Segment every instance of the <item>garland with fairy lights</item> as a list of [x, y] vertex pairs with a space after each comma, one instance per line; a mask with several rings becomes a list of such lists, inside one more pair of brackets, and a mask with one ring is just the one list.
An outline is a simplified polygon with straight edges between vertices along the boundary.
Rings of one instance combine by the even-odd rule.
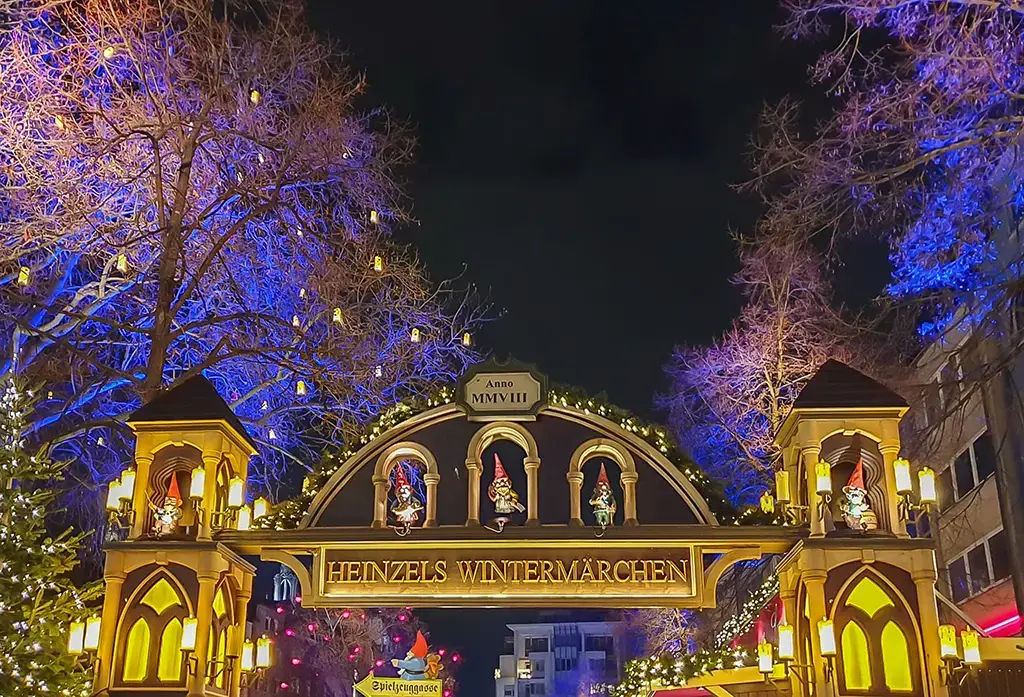
[[752, 625], [763, 609], [779, 591], [779, 580], [777, 575], [771, 574], [751, 595], [749, 599], [744, 603], [739, 612], [724, 623], [715, 637], [714, 646], [719, 647], [724, 647], [731, 643], [734, 639], [744, 634]]
[[[689, 479], [722, 524], [750, 524], [761, 522], [758, 516], [739, 512], [726, 500], [721, 486], [693, 464], [677, 447], [666, 430], [659, 426], [650, 424], [624, 409], [608, 403], [604, 399], [587, 396], [581, 389], [559, 386], [549, 389], [548, 404], [606, 418], [647, 442], [671, 462]], [[339, 467], [360, 449], [403, 421], [436, 407], [452, 403], [456, 394], [456, 385], [450, 384], [441, 388], [429, 398], [418, 397], [398, 403], [383, 412], [369, 424], [361, 437], [350, 446], [326, 454], [314, 470], [303, 481], [302, 490], [298, 495], [275, 506], [271, 513], [254, 521], [253, 528], [286, 529], [297, 527], [313, 499]]]
[[646, 659], [638, 659], [627, 662], [624, 667], [625, 678], [620, 684], [609, 689], [610, 697], [646, 697], [655, 689], [683, 687], [689, 680], [718, 670], [742, 668], [753, 663], [751, 654], [743, 648], [715, 648], [699, 650], [693, 653], [666, 654]]

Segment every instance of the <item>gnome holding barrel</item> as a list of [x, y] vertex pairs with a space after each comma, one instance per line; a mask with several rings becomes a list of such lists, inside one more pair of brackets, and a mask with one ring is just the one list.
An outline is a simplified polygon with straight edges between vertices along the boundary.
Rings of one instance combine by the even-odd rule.
[[495, 512], [501, 518], [516, 512], [522, 512], [526, 509], [519, 502], [518, 494], [514, 491], [511, 478], [507, 475], [496, 452], [494, 458], [495, 465], [494, 478], [488, 489], [488, 497], [493, 502]]
[[182, 508], [183, 500], [177, 482], [177, 478], [172, 474], [169, 487], [162, 506], [157, 506], [152, 503], [149, 504], [153, 512], [153, 534], [158, 537], [163, 537], [175, 534], [178, 530], [180, 520], [183, 514]]
[[860, 457], [847, 484], [843, 489], [845, 498], [840, 507], [844, 520], [851, 530], [864, 531], [877, 529], [878, 525], [877, 517], [870, 507], [864, 482], [863, 469], [863, 459]]
[[600, 468], [598, 479], [589, 502], [592, 507], [593, 515], [598, 526], [605, 528], [613, 525], [614, 516], [617, 509], [617, 503], [607, 475], [605, 465], [602, 461]]

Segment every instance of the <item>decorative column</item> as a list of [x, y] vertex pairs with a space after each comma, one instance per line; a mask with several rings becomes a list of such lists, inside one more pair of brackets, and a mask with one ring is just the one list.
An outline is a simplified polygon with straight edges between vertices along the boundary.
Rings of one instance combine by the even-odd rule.
[[[796, 607], [796, 589], [791, 580], [791, 574], [783, 572], [780, 576], [780, 597], [783, 607], [784, 621], [794, 628], [794, 637], [795, 649], [799, 650], [803, 638], [795, 634], [800, 625]], [[803, 685], [796, 670], [790, 670], [791, 693], [796, 697], [803, 697]]]
[[801, 450], [805, 473], [808, 513], [811, 537], [824, 537], [826, 533], [823, 506], [820, 505], [820, 498], [816, 492], [816, 466], [820, 458], [821, 448], [820, 441], [815, 443], [803, 446]]
[[149, 438], [143, 439], [140, 435], [135, 458], [136, 480], [132, 500], [132, 507], [133, 515], [130, 533], [128, 539], [137, 539], [146, 533], [145, 527], [149, 512], [149, 506], [151, 467], [154, 460], [154, 455], [149, 448]]
[[581, 512], [581, 489], [584, 478], [582, 471], [571, 471], [566, 473], [566, 478], [569, 484], [570, 504], [570, 515], [569, 526], [577, 528], [584, 527]]
[[935, 593], [936, 574], [934, 568], [915, 569], [912, 575], [916, 590], [919, 619], [922, 638], [922, 646], [926, 667], [924, 679], [928, 686], [926, 693], [938, 697], [948, 697], [948, 689], [939, 679], [942, 663], [938, 630], [938, 614]]
[[[374, 509], [373, 520], [371, 527], [377, 529], [385, 527], [387, 518], [387, 495], [388, 475], [383, 476], [374, 474], [372, 481], [374, 488]], [[430, 503], [429, 488], [427, 504], [429, 508]], [[428, 509], [428, 518], [430, 517]]]
[[636, 498], [636, 483], [638, 479], [638, 472], [632, 471], [620, 470], [620, 483], [623, 489], [624, 501], [624, 526], [629, 527], [638, 526]]
[[883, 458], [886, 499], [886, 509], [890, 524], [890, 529], [897, 537], [909, 538], [905, 521], [900, 519], [899, 512], [894, 463], [898, 456], [900, 448], [899, 442], [886, 441], [879, 444], [879, 449]]
[[127, 575], [122, 571], [110, 569], [115, 560], [120, 567], [120, 556], [114, 557], [109, 551], [104, 576], [104, 600], [102, 609], [97, 671], [93, 689], [94, 694], [109, 690], [113, 681], [113, 668], [117, 631], [117, 625], [121, 607], [123, 585]]
[[191, 682], [187, 693], [189, 697], [200, 697], [206, 694], [206, 678], [208, 670], [208, 654], [213, 615], [212, 608], [216, 584], [219, 579], [218, 572], [202, 571], [197, 574], [199, 586], [196, 607], [197, 628], [195, 648], [193, 654], [195, 661], [195, 671], [191, 678]]
[[540, 465], [540, 459], [528, 456], [524, 460], [524, 467], [527, 479], [527, 515], [526, 526], [534, 527], [540, 525], [538, 514], [538, 510], [539, 506], [538, 502], [539, 496], [538, 472]]
[[466, 526], [480, 526], [480, 483], [482, 472], [482, 468], [479, 461], [474, 458], [467, 458], [465, 463], [468, 477], [467, 488], [467, 515]]
[[437, 514], [437, 489], [440, 478], [439, 472], [426, 472], [423, 477], [426, 489], [426, 506], [424, 527], [438, 527]]
[[203, 468], [205, 473], [204, 494], [200, 508], [203, 512], [198, 531], [197, 540], [204, 541], [212, 541], [213, 517], [218, 504], [217, 498], [217, 470], [224, 456], [222, 452], [211, 450], [203, 450], [202, 455]]
[[[824, 587], [827, 576], [826, 571], [814, 570], [804, 572], [804, 579], [810, 617], [809, 627], [811, 638], [812, 655], [810, 659], [811, 666], [808, 672], [810, 679], [814, 684], [813, 694], [822, 696], [836, 694], [831, 689], [826, 678], [826, 662], [821, 651], [821, 644], [817, 626], [817, 621], [827, 618]], [[832, 681], [837, 678], [833, 674]]]
[[[232, 634], [232, 645], [229, 649], [228, 655], [241, 656], [244, 642], [247, 617], [247, 607], [252, 594], [252, 577], [247, 575], [243, 580], [242, 587], [238, 590], [235, 600], [235, 621]], [[229, 697], [240, 697], [242, 670], [238, 660], [233, 663], [230, 675]]]

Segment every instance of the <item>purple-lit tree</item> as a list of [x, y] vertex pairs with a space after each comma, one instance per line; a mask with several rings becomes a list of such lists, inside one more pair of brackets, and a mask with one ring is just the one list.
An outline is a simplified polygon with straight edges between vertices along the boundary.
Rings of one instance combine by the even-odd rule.
[[410, 156], [411, 140], [383, 111], [357, 109], [364, 83], [341, 67], [332, 47], [308, 30], [299, 2], [245, 3], [180, 0], [135, 2], [0, 0], [4, 24], [0, 39], [0, 316], [0, 333], [7, 348], [3, 368], [47, 385], [34, 418], [34, 439], [83, 464], [85, 482], [106, 480], [126, 458], [124, 418], [150, 396], [202, 371], [212, 380], [264, 448], [255, 469], [256, 485], [273, 493], [284, 471], [320, 441], [344, 436], [346, 427], [405, 394], [455, 376], [473, 356], [462, 340], [478, 319], [478, 307], [448, 285], [433, 289], [413, 253], [391, 240], [389, 225], [407, 221], [395, 172]]
[[778, 453], [772, 439], [803, 385], [828, 358], [849, 359], [848, 331], [830, 305], [830, 289], [823, 272], [823, 260], [807, 244], [782, 236], [741, 242], [741, 269], [733, 281], [742, 288], [746, 300], [739, 316], [725, 334], [707, 346], [677, 348], [665, 369], [671, 381], [669, 392], [658, 400], [669, 412], [670, 423], [680, 442], [703, 469], [722, 482], [731, 501], [736, 504], [753, 504], [771, 481]]

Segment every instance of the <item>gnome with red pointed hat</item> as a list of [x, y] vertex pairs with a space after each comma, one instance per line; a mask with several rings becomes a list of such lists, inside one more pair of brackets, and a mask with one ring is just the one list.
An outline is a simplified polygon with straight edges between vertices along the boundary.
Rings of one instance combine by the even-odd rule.
[[391, 664], [398, 669], [399, 675], [403, 680], [417, 681], [437, 678], [440, 668], [440, 657], [436, 654], [428, 653], [428, 646], [425, 638], [421, 632], [417, 631], [416, 640], [404, 659], [392, 659]]
[[163, 537], [175, 534], [178, 530], [181, 517], [183, 513], [182, 508], [183, 500], [178, 486], [176, 474], [172, 472], [170, 480], [169, 487], [162, 506], [158, 507], [150, 503], [153, 513], [153, 534], [158, 537]]
[[515, 512], [522, 512], [526, 509], [519, 503], [519, 498], [512, 485], [512, 481], [505, 471], [498, 455], [494, 453], [494, 478], [488, 489], [488, 497], [493, 502], [495, 512], [501, 516], [506, 516]]
[[603, 528], [612, 526], [617, 506], [616, 500], [607, 475], [605, 464], [601, 462], [598, 479], [589, 502], [591, 506], [596, 523]]
[[863, 531], [878, 529], [877, 515], [871, 510], [864, 481], [863, 468], [863, 459], [860, 455], [847, 485], [842, 489], [846, 499], [840, 505], [841, 512], [846, 523], [852, 530]]
[[424, 509], [422, 504], [408, 480], [402, 463], [398, 463], [395, 468], [395, 480], [394, 484], [395, 496], [395, 502], [391, 509], [398, 525], [411, 526], [419, 520], [419, 512]]

